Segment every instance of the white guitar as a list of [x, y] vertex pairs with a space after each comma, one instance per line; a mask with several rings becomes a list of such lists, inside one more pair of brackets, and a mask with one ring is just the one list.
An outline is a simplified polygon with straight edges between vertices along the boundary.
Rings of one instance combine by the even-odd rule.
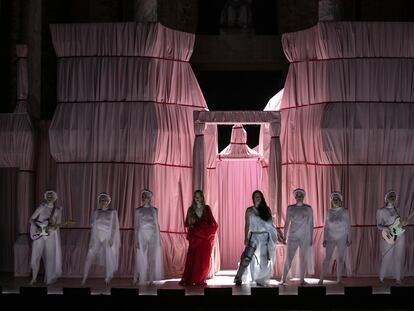
[[400, 217], [397, 217], [393, 223], [389, 226], [387, 231], [386, 229], [382, 230], [382, 236], [387, 243], [392, 244], [394, 244], [398, 236], [405, 232], [406, 229], [404, 228], [412, 217], [414, 217], [414, 213], [412, 213], [403, 221], [401, 221]]
[[36, 240], [42, 237], [43, 236], [48, 236], [49, 234], [49, 229], [56, 229], [67, 225], [76, 224], [76, 222], [71, 220], [69, 221], [63, 222], [59, 224], [49, 224], [48, 221], [42, 222], [35, 222], [35, 224], [31, 224], [30, 231], [30, 236], [32, 240]]

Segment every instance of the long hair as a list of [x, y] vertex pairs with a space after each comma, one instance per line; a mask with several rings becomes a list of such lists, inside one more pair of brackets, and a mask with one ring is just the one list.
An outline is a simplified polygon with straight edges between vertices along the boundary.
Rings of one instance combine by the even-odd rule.
[[260, 195], [261, 199], [261, 201], [258, 207], [257, 208], [259, 213], [259, 217], [265, 221], [267, 221], [272, 218], [271, 212], [265, 200], [264, 196], [262, 192], [258, 190], [257, 190], [253, 192], [252, 197], [253, 205], [255, 204], [254, 199], [255, 194], [257, 193]]
[[204, 208], [205, 204], [205, 199], [204, 194], [202, 190], [196, 190], [193, 195], [192, 203], [189, 209], [188, 214], [188, 221], [190, 226], [194, 224], [196, 220], [196, 213], [195, 213], [197, 205], [195, 201], [195, 198], [196, 194], [200, 194], [202, 200], [201, 204]]

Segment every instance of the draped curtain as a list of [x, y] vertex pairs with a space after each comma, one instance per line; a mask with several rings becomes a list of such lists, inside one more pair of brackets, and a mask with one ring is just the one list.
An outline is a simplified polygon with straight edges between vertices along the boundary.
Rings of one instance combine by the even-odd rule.
[[[194, 138], [193, 119], [193, 110], [203, 110], [207, 107], [189, 62], [194, 42], [194, 35], [169, 29], [158, 23], [110, 23], [91, 24], [67, 24], [51, 25], [52, 40], [58, 59], [57, 93], [58, 105], [49, 129], [50, 151], [56, 165], [48, 167], [50, 172], [56, 171], [56, 189], [59, 195], [58, 204], [63, 207], [64, 219], [76, 220], [76, 225], [62, 229], [63, 276], [81, 276], [88, 245], [92, 212], [97, 208], [97, 195], [104, 191], [112, 196], [111, 205], [118, 211], [121, 231], [121, 249], [119, 270], [115, 276], [133, 276], [133, 209], [141, 205], [141, 189], [148, 188], [154, 192], [153, 204], [158, 210], [166, 277], [179, 277], [184, 267], [187, 245], [183, 223], [186, 211], [192, 200], [192, 150]], [[45, 176], [42, 184], [53, 184], [53, 180]], [[91, 275], [97, 275], [103, 271], [99, 268], [91, 270]], [[44, 151], [49, 147], [45, 144]]]
[[[329, 192], [336, 190], [344, 193], [345, 207], [349, 209], [352, 223], [353, 241], [351, 248], [353, 274], [357, 276], [378, 274], [380, 259], [378, 242], [380, 237], [375, 218], [377, 209], [384, 206], [384, 193], [391, 189], [397, 190], [399, 197], [398, 204], [403, 218], [414, 211], [413, 199], [414, 189], [414, 90], [414, 23], [350, 22], [331, 22], [319, 24], [307, 30], [283, 35], [282, 40], [284, 51], [290, 63], [280, 107], [282, 122], [281, 136], [282, 156], [282, 218], [284, 219], [287, 205], [295, 202], [291, 191], [300, 186], [308, 192], [305, 200], [313, 207], [315, 220], [314, 248], [318, 274], [324, 254], [322, 246], [322, 228], [326, 211], [330, 207]], [[407, 245], [404, 267], [407, 275], [414, 275], [414, 230], [411, 226], [406, 230]]]

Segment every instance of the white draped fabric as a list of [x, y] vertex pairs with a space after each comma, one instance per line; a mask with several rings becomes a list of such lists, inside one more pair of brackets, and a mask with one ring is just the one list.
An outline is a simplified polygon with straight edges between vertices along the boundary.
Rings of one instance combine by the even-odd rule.
[[[194, 35], [169, 29], [158, 23], [90, 23], [86, 24], [73, 24], [51, 25], [52, 40], [58, 59], [58, 86], [57, 93], [58, 105], [49, 129], [50, 151], [57, 165], [47, 168], [56, 171], [56, 190], [59, 194], [59, 203], [65, 207], [64, 218], [77, 220], [77, 225], [61, 229], [63, 261], [63, 275], [81, 276], [88, 247], [89, 228], [97, 194], [104, 191], [112, 195], [112, 204], [118, 211], [121, 235], [121, 246], [119, 256], [119, 268], [114, 276], [133, 276], [134, 268], [133, 228], [134, 210], [140, 203], [140, 191], [144, 188], [154, 189], [154, 205], [159, 207], [160, 238], [163, 252], [165, 277], [179, 277], [183, 271], [187, 246], [183, 223], [186, 209], [192, 202], [192, 172], [194, 132], [193, 111], [206, 109], [207, 107], [189, 62], [194, 44]], [[89, 276], [102, 275], [102, 268], [92, 268]], [[48, 177], [44, 176], [42, 182], [50, 185]], [[17, 272], [24, 275], [24, 265]]]
[[135, 209], [134, 218], [134, 245], [136, 254], [135, 257], [134, 278], [134, 282], [139, 282], [139, 284], [144, 284], [163, 279], [163, 259], [161, 247], [160, 232], [158, 221], [158, 210], [151, 206], [143, 206]]
[[[353, 275], [378, 275], [380, 266], [379, 246], [380, 235], [376, 227], [376, 213], [378, 208], [382, 207], [384, 194], [391, 188], [400, 194], [398, 204], [403, 218], [413, 211], [412, 198], [414, 191], [412, 180], [414, 176], [414, 118], [413, 70], [414, 66], [414, 23], [356, 22], [330, 22], [321, 23], [307, 30], [283, 35], [282, 41], [285, 54], [291, 63], [280, 103], [281, 120], [282, 172], [282, 218], [285, 218], [285, 208], [294, 201], [290, 193], [299, 186], [307, 191], [306, 201], [313, 207], [315, 220], [314, 249], [317, 267], [321, 266], [324, 254], [321, 233], [326, 212], [330, 205], [329, 196], [331, 191], [338, 190], [344, 193], [345, 204], [349, 209], [353, 234], [353, 243], [350, 248]], [[414, 251], [414, 230], [409, 226], [406, 235], [407, 248], [403, 268], [407, 275], [414, 275], [414, 259], [411, 255]]]

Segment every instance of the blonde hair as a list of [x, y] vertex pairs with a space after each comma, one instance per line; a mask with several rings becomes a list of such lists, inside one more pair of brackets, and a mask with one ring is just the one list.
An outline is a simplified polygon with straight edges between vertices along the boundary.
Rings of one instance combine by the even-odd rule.
[[196, 209], [197, 203], [196, 205], [195, 198], [196, 194], [200, 194], [202, 200], [201, 204], [204, 208], [205, 204], [205, 199], [204, 194], [202, 190], [196, 190], [193, 195], [192, 204], [189, 209], [188, 212], [188, 222], [191, 227], [196, 221]]

